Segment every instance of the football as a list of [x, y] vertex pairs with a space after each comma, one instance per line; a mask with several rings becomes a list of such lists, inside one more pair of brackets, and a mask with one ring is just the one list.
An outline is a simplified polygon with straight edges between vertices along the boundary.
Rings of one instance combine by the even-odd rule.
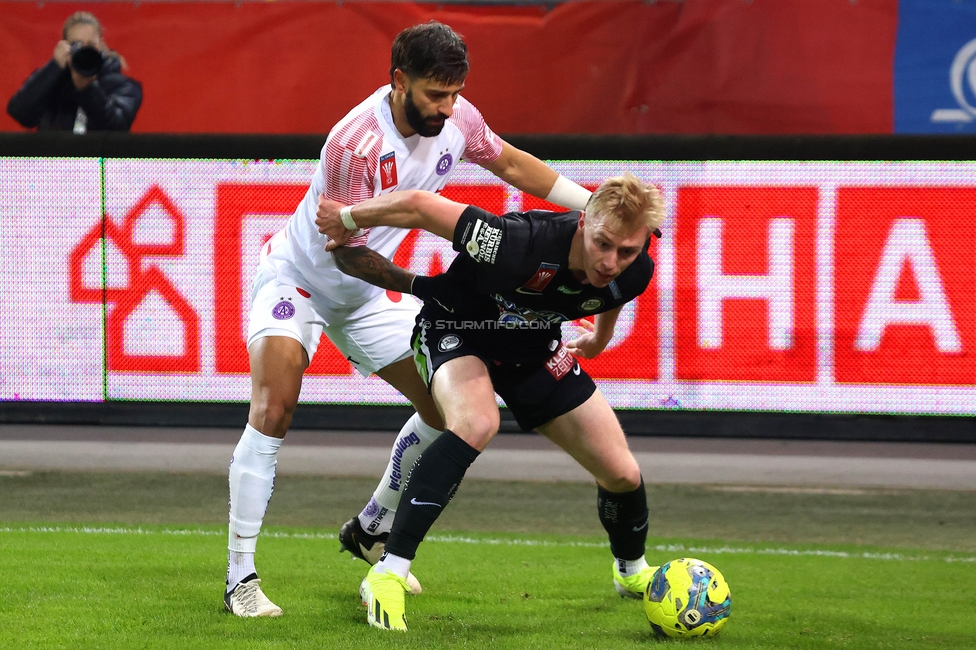
[[681, 558], [666, 563], [657, 570], [645, 591], [643, 601], [646, 615], [653, 631], [657, 636], [674, 638], [714, 636], [719, 633], [728, 619], [731, 609], [731, 596], [729, 586], [720, 572], [712, 565], [697, 559]]

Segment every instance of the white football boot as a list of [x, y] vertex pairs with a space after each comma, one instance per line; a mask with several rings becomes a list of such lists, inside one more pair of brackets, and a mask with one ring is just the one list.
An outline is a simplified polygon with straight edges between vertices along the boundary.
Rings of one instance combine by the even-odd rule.
[[225, 606], [228, 611], [239, 617], [277, 617], [283, 614], [282, 609], [269, 600], [265, 595], [260, 587], [261, 581], [256, 574], [251, 574], [229, 592], [225, 593], [224, 600]]

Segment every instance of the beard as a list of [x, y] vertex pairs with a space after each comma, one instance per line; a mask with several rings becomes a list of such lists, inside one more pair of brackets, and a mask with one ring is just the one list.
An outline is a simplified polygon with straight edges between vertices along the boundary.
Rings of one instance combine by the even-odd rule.
[[412, 89], [406, 93], [404, 102], [405, 116], [410, 127], [422, 137], [433, 137], [439, 135], [443, 128], [446, 122], [446, 118], [442, 118], [439, 113], [437, 118], [426, 117], [421, 113], [419, 108], [413, 100]]

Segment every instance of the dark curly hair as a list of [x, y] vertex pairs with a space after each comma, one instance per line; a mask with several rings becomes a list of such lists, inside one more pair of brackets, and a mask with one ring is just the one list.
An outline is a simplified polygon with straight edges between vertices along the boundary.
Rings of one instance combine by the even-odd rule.
[[447, 84], [462, 83], [469, 70], [467, 47], [461, 37], [450, 27], [437, 21], [431, 21], [408, 28], [399, 33], [395, 39], [392, 46], [390, 75], [392, 84], [394, 70], [398, 68], [410, 77], [416, 79], [430, 79]]

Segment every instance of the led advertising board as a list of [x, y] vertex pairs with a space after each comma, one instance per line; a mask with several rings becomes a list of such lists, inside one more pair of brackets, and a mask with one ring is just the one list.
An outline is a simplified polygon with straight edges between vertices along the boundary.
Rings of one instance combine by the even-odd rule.
[[[935, 414], [976, 414], [976, 219], [976, 162], [667, 162], [575, 161], [551, 163], [559, 172], [591, 188], [626, 169], [661, 188], [668, 210], [662, 238], [650, 244], [657, 268], [647, 292], [622, 310], [614, 339], [600, 357], [581, 361], [616, 408]], [[317, 160], [252, 161], [202, 159], [0, 158], [0, 254], [4, 271], [0, 349], [0, 400], [55, 401], [151, 400], [240, 402], [249, 400], [248, 363], [244, 339], [252, 276], [262, 244], [283, 226], [306, 191]], [[325, 339], [306, 374], [300, 400], [328, 404], [405, 404], [405, 399], [376, 377], [362, 378]], [[550, 206], [505, 185], [480, 167], [462, 163], [443, 194], [497, 213]], [[394, 261], [421, 274], [441, 271], [454, 257], [449, 241], [416, 231], [405, 239]], [[582, 330], [571, 323], [563, 325], [566, 338]]]

